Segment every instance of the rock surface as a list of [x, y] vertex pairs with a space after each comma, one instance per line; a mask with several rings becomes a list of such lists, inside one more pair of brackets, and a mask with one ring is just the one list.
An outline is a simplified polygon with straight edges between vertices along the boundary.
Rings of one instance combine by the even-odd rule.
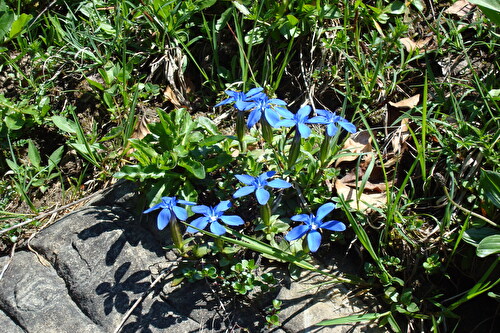
[[[86, 207], [67, 215], [52, 225], [42, 230], [31, 242], [32, 251], [19, 251], [12, 257], [0, 257], [0, 272], [8, 265], [0, 281], [0, 326], [4, 332], [114, 332], [121, 326], [121, 332], [257, 332], [262, 331], [285, 332], [354, 332], [370, 330], [368, 326], [352, 327], [318, 327], [313, 325], [319, 321], [362, 311], [362, 304], [354, 304], [345, 296], [346, 290], [327, 288], [310, 288], [311, 284], [319, 281], [320, 277], [310, 276], [303, 282], [286, 283], [269, 298], [253, 302], [246, 298], [222, 297], [217, 288], [202, 279], [198, 283], [171, 287], [172, 275], [151, 289], [151, 284], [162, 271], [171, 272], [179, 262], [174, 258], [165, 258], [165, 252], [160, 241], [167, 231], [153, 232], [154, 228], [144, 228], [140, 221], [139, 199], [134, 193], [134, 185], [125, 182], [119, 184]], [[283, 301], [280, 317], [282, 325], [278, 328], [266, 328], [264, 307], [269, 306], [273, 296]], [[139, 298], [140, 303], [128, 318], [127, 313]]]

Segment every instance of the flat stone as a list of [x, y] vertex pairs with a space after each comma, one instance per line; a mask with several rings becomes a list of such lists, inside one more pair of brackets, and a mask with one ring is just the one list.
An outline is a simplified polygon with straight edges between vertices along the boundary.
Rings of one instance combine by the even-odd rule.
[[[55, 268], [57, 272], [65, 281], [69, 292], [85, 314], [106, 331], [113, 331], [122, 320], [126, 312], [130, 309], [137, 299], [147, 292], [152, 281], [150, 267], [165, 260], [164, 251], [151, 235], [135, 222], [130, 213], [118, 207], [97, 207], [85, 208], [64, 217], [56, 223], [40, 232], [32, 241], [32, 247], [44, 255]], [[188, 317], [180, 315], [168, 304], [155, 297], [146, 297], [134, 311], [122, 330], [126, 332], [147, 331], [160, 331], [166, 328], [181, 332], [196, 328], [200, 325]]]
[[14, 321], [4, 312], [0, 309], [0, 326], [5, 332], [14, 333], [23, 333], [25, 332], [22, 328], [17, 325], [15, 321]]
[[326, 280], [324, 276], [318, 273], [308, 271], [303, 273], [298, 281], [292, 281], [289, 279], [276, 298], [282, 301], [282, 307], [279, 315], [282, 326], [286, 331], [295, 332], [315, 332], [317, 331], [333, 333], [356, 332], [385, 332], [372, 324], [368, 323], [330, 326], [316, 326], [316, 324], [324, 320], [328, 320], [346, 316], [367, 313], [370, 307], [370, 312], [374, 312], [373, 307], [368, 306], [354, 296], [348, 296], [348, 289], [341, 284], [325, 285]]
[[[0, 282], [0, 306], [10, 317], [15, 319], [23, 329], [29, 332], [101, 332], [101, 329], [82, 312], [68, 294], [64, 280], [59, 277], [53, 268], [42, 265], [37, 259], [36, 255], [30, 252], [17, 252]], [[0, 261], [0, 267], [3, 267], [9, 258], [4, 256]], [[3, 332], [11, 332], [11, 330], [7, 330], [2, 326]], [[19, 329], [23, 331], [19, 326], [15, 325]], [[15, 327], [12, 332], [15, 332]]]

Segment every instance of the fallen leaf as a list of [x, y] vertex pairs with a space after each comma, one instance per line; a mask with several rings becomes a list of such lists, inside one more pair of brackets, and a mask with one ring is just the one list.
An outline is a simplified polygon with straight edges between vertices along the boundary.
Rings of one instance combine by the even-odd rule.
[[399, 40], [404, 47], [405, 47], [408, 52], [418, 51], [425, 48], [426, 45], [432, 40], [432, 36], [427, 37], [427, 38], [416, 41], [416, 42], [411, 39], [407, 37], [401, 38]]
[[168, 85], [165, 90], [164, 93], [164, 95], [165, 99], [172, 103], [175, 108], [179, 108], [183, 107], [183, 105], [180, 101], [173, 89], [172, 89], [170, 85]]
[[410, 136], [409, 127], [408, 129], [409, 123], [408, 118], [403, 118], [399, 127], [394, 134], [392, 138], [391, 142], [393, 149], [393, 153], [397, 156], [407, 150], [407, 146], [406, 142], [407, 140]]
[[346, 140], [344, 145], [342, 154], [349, 154], [338, 158], [335, 163], [336, 168], [340, 163], [345, 162], [353, 161], [359, 158], [360, 155], [364, 153], [368, 153], [372, 152], [372, 144], [371, 146], [372, 139], [368, 131], [360, 131], [351, 136]]
[[407, 98], [398, 102], [389, 102], [390, 105], [397, 108], [406, 109], [410, 109], [418, 105], [420, 98], [420, 93], [409, 98]]
[[464, 17], [464, 16], [468, 15], [475, 6], [475, 5], [470, 3], [469, 1], [463, 0], [458, 0], [444, 11], [446, 14], [455, 15], [456, 15], [460, 18]]
[[336, 180], [335, 184], [335, 188], [338, 196], [343, 196], [346, 201], [347, 201], [351, 208], [360, 210], [362, 212], [370, 212], [373, 206], [379, 208], [385, 206], [387, 203], [387, 198], [385, 193], [377, 193], [369, 194], [363, 193], [360, 195], [359, 202], [357, 199], [358, 191], [354, 188], [352, 188], [346, 185], [339, 180]]

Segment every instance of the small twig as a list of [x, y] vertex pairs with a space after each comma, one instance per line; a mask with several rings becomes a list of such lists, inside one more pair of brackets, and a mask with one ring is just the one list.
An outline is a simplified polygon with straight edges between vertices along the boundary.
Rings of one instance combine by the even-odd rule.
[[14, 244], [11, 250], [11, 254], [9, 259], [5, 265], [0, 273], [0, 280], [1, 280], [5, 272], [12, 261], [15, 253], [16, 244], [18, 243], [14, 243]]
[[479, 214], [469, 210], [463, 207], [454, 201], [451, 197], [446, 186], [444, 178], [441, 174], [437, 173], [436, 172], [435, 177], [440, 184], [446, 196], [450, 203], [454, 205], [457, 208], [470, 215], [480, 219], [493, 226], [498, 227], [498, 224], [495, 223], [486, 217], [483, 216]]
[[104, 189], [97, 191], [87, 196], [77, 200], [73, 202], [55, 209], [48, 212], [45, 212], [38, 215], [33, 218], [27, 220], [17, 224], [5, 229], [0, 230], [0, 235], [1, 235], [9, 231], [23, 226], [37, 220], [44, 218], [62, 210], [64, 210], [91, 198], [101, 193]]
[[124, 316], [119, 325], [115, 327], [114, 333], [119, 333], [122, 328], [122, 327], [128, 319], [135, 309], [141, 303], [154, 287], [158, 282], [159, 282], [171, 272], [171, 268], [167, 268], [153, 281], [148, 289], [143, 293], [141, 297], [139, 297], [129, 310], [127, 312]]

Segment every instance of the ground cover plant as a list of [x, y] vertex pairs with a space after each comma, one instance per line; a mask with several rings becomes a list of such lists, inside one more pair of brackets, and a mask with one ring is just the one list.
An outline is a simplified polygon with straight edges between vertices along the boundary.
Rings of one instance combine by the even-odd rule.
[[[265, 293], [278, 282], [270, 275], [258, 275], [254, 254], [260, 254], [264, 264], [280, 263], [294, 275], [300, 269], [319, 271], [330, 283], [347, 283], [360, 292], [369, 291], [379, 299], [381, 309], [364, 315], [323, 321], [318, 326], [371, 321], [394, 331], [493, 331], [498, 325], [500, 230], [499, 122], [498, 1], [270, 1], [82, 1], [77, 3], [0, 0], [0, 142], [1, 160], [0, 214], [1, 252], [8, 252], [14, 243], [20, 245], [60, 209], [121, 179], [136, 181], [144, 195], [144, 206], [137, 209], [156, 220], [158, 229], [168, 228], [178, 256], [215, 263], [209, 266], [189, 265], [178, 269], [176, 283], [202, 280], [225, 281], [226, 291], [243, 295], [256, 288]], [[336, 249], [358, 258], [361, 267], [356, 276], [326, 273], [321, 267]], [[279, 304], [270, 304], [268, 324], [278, 325]]]

